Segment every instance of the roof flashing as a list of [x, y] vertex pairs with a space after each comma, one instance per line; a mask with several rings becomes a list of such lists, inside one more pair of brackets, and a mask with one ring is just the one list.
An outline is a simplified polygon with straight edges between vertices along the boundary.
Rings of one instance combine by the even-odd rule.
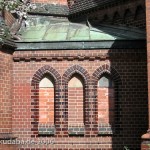
[[99, 41], [53, 41], [55, 42], [46, 41], [40, 42], [42, 41], [32, 42], [16, 42], [17, 48], [14, 50], [21, 50], [25, 51], [32, 50], [84, 50], [89, 49], [87, 50], [100, 49], [145, 49], [146, 47], [146, 40], [103, 40]]

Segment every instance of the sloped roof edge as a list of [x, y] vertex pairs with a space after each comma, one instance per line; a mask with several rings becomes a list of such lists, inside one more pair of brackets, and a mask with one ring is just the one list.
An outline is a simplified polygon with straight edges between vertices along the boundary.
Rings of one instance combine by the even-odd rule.
[[65, 41], [67, 42], [62, 41], [56, 42], [58, 41], [52, 42], [48, 41], [40, 42], [42, 41], [32, 42], [16, 42], [17, 48], [14, 50], [19, 51], [37, 50], [85, 50], [102, 49], [146, 49], [146, 40], [113, 40], [115, 41], [110, 40], [104, 41], [69, 41]]

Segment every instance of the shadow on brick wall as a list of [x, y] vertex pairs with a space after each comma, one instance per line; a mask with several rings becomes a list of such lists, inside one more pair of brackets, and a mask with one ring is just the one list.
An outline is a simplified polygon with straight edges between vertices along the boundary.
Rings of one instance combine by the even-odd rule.
[[[113, 150], [119, 150], [129, 148], [127, 149], [134, 150], [140, 150], [141, 140], [141, 135], [147, 130], [148, 122], [148, 104], [147, 81], [147, 69], [146, 48], [142, 48], [138, 49], [137, 48], [125, 49], [127, 48], [119, 49], [115, 49], [113, 48], [119, 46], [118, 45], [117, 41], [115, 41], [110, 50], [108, 55], [110, 59], [111, 65], [111, 67], [116, 69], [121, 78], [122, 83], [118, 85], [117, 93], [115, 93], [115, 105], [116, 109], [115, 114], [115, 130], [112, 136], [112, 144]], [[138, 40], [137, 43], [138, 45]]]

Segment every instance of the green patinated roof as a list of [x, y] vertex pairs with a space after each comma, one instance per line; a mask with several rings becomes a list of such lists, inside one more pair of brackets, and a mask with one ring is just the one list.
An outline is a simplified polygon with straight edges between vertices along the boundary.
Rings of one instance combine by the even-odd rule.
[[46, 26], [41, 25], [31, 26], [26, 29], [26, 31], [22, 32], [22, 40], [25, 41], [72, 41], [89, 40], [103, 40], [107, 39], [112, 40], [116, 39], [118, 37], [112, 36], [99, 30], [98, 31], [90, 30], [89, 27], [85, 26], [85, 25], [69, 23], [56, 23], [58, 24], [54, 24]]
[[125, 27], [116, 27], [112, 26], [100, 25], [96, 27], [92, 27], [89, 23], [80, 24], [82, 23], [74, 23], [70, 22], [67, 20], [56, 19], [38, 18], [33, 18], [33, 21], [31, 18], [30, 20], [27, 27], [22, 27], [19, 33], [17, 33], [21, 35], [21, 41], [27, 42], [46, 41], [87, 41], [106, 40], [120, 40], [141, 39], [145, 39], [145, 32], [137, 30], [138, 29], [132, 29]]

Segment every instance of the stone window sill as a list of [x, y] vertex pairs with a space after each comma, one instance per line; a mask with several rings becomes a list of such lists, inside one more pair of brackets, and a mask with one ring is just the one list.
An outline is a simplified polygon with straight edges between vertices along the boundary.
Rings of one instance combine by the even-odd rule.
[[114, 127], [112, 125], [108, 124], [99, 124], [98, 129], [98, 135], [113, 135], [115, 132]]
[[84, 125], [69, 125], [68, 130], [68, 134], [71, 136], [83, 136], [85, 133], [85, 129]]
[[0, 133], [0, 140], [13, 140], [17, 138], [18, 137], [16, 137], [11, 133]]
[[55, 126], [54, 125], [46, 124], [39, 124], [38, 127], [38, 134], [41, 135], [55, 135]]

